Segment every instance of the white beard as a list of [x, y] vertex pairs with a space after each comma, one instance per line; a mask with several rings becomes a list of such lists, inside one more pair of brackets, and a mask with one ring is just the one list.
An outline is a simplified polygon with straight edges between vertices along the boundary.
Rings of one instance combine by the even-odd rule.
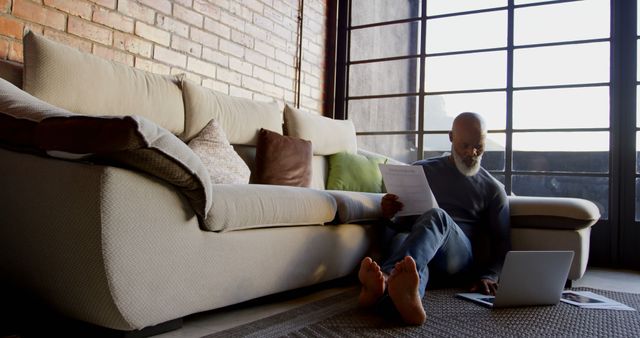
[[452, 145], [451, 151], [454, 161], [455, 165], [459, 172], [465, 176], [469, 177], [477, 174], [480, 169], [480, 165], [482, 157], [482, 155], [476, 157], [476, 160], [472, 166], [470, 167], [465, 164], [461, 156], [454, 150]]

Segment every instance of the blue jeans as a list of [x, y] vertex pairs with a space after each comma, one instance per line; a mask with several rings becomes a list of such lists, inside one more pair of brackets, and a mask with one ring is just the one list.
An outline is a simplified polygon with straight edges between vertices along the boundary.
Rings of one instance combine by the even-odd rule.
[[408, 233], [397, 233], [392, 240], [389, 257], [381, 264], [381, 270], [389, 275], [394, 267], [395, 263], [401, 260], [406, 256], [411, 256], [415, 261], [420, 279], [419, 290], [421, 299], [424, 295], [429, 277], [429, 266], [450, 275], [462, 272], [471, 267], [473, 259], [473, 254], [470, 240], [450, 216], [442, 209], [434, 208], [421, 215], [415, 222]]

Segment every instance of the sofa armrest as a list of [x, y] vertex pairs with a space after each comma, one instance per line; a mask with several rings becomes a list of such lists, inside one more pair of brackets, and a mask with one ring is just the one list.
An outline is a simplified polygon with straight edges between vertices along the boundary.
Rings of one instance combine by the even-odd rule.
[[586, 228], [591, 226], [597, 222], [600, 217], [600, 213], [598, 207], [592, 202], [584, 199], [563, 197], [543, 197], [521, 196], [508, 196], [511, 216], [511, 226], [515, 228], [534, 228], [557, 229], [567, 229], [576, 230]]
[[385, 155], [374, 152], [359, 148], [357, 152], [359, 153], [357, 154], [363, 155], [369, 157], [379, 157], [386, 158], [387, 160], [386, 164], [403, 165], [407, 165], [407, 163], [401, 162], [389, 157]]
[[[57, 307], [54, 309], [70, 317], [112, 328], [123, 330], [138, 328], [135, 317], [125, 314], [131, 297], [121, 297], [123, 289], [117, 287], [129, 274], [123, 274], [113, 267], [131, 266], [132, 276], [141, 279], [158, 265], [164, 265], [166, 258], [149, 255], [150, 247], [163, 252], [174, 252], [171, 246], [162, 247], [152, 240], [160, 235], [148, 230], [166, 227], [200, 232], [196, 215], [184, 197], [171, 186], [150, 176], [133, 171], [115, 167], [88, 164], [43, 157], [0, 149], [0, 181], [2, 200], [0, 207], [0, 274], [15, 284], [35, 292], [36, 296]], [[149, 237], [148, 242], [129, 245], [125, 240], [133, 241], [139, 231]], [[144, 259], [148, 271], [135, 270], [136, 262]], [[174, 236], [173, 245], [180, 240]]]

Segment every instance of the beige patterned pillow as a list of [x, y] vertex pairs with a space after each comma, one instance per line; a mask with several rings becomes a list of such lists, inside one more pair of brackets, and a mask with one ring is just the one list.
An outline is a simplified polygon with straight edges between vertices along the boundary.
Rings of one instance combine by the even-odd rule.
[[209, 172], [213, 184], [248, 184], [251, 174], [250, 170], [246, 164], [238, 154], [234, 150], [227, 139], [226, 135], [217, 121], [211, 120], [199, 134], [188, 143], [188, 146], [199, 156]]

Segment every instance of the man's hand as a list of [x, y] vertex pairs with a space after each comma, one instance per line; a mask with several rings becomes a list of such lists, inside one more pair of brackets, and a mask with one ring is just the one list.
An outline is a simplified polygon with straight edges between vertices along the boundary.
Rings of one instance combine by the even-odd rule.
[[387, 219], [391, 219], [396, 213], [402, 210], [403, 204], [398, 201], [399, 196], [392, 194], [388, 193], [384, 195], [381, 202], [382, 216]]
[[482, 294], [495, 296], [498, 286], [498, 284], [494, 281], [490, 279], [481, 279], [473, 285], [470, 290], [470, 292], [475, 292], [482, 293]]

